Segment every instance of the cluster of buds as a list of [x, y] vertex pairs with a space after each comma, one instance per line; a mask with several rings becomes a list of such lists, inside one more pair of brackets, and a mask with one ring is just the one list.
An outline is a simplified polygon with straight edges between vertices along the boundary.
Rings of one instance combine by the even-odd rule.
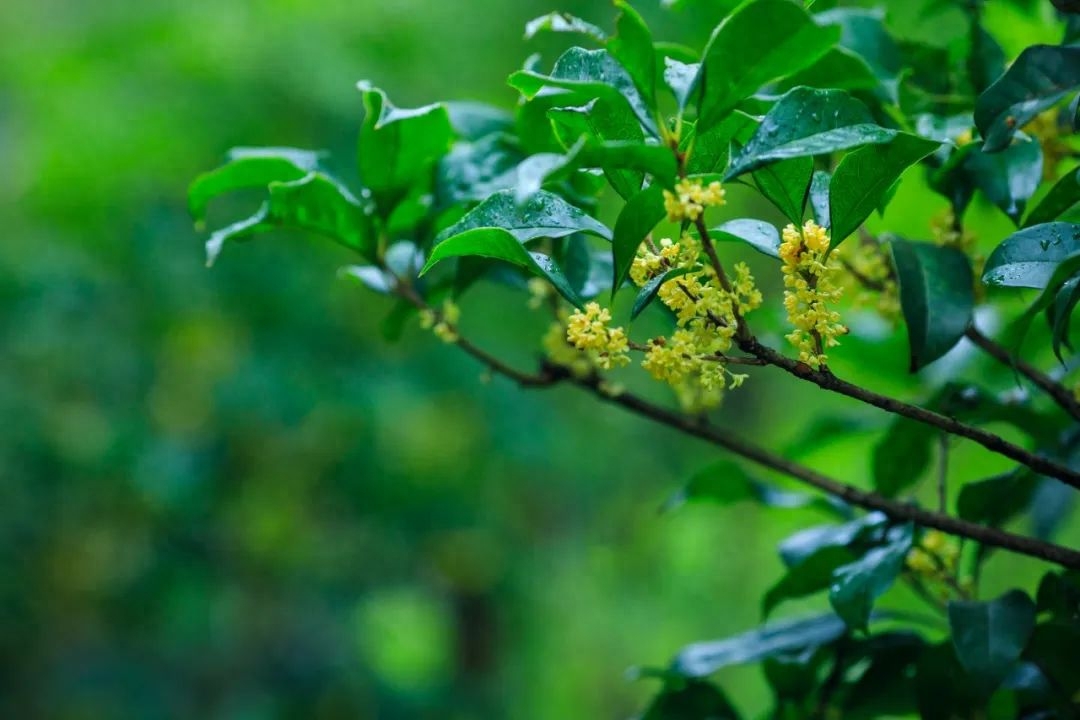
[[817, 370], [827, 363], [825, 349], [839, 344], [838, 337], [847, 333], [847, 328], [840, 321], [839, 313], [829, 307], [841, 298], [842, 289], [835, 281], [837, 266], [834, 260], [825, 259], [831, 242], [826, 230], [812, 221], [807, 221], [801, 229], [789, 224], [783, 231], [783, 240], [779, 252], [783, 265], [785, 292], [784, 303], [788, 318], [794, 329], [786, 338], [799, 350], [799, 360]]
[[898, 286], [887, 251], [881, 243], [871, 239], [861, 241], [853, 238], [836, 251], [842, 264], [843, 272], [837, 277], [845, 292], [851, 292], [854, 305], [861, 308], [872, 308], [888, 321], [897, 322], [901, 315], [901, 309]]
[[629, 364], [629, 340], [622, 327], [609, 327], [612, 319], [610, 311], [595, 302], [589, 302], [583, 310], [576, 310], [568, 319], [566, 327], [566, 340], [580, 351], [584, 351], [595, 366], [607, 370]]
[[459, 340], [457, 325], [460, 319], [460, 308], [452, 300], [446, 299], [439, 311], [428, 309], [422, 310], [419, 317], [421, 327], [425, 329], [431, 329], [436, 336], [444, 342], [452, 344]]
[[700, 179], [685, 178], [677, 182], [673, 192], [664, 190], [665, 207], [670, 221], [675, 222], [688, 221], [695, 222], [699, 219], [706, 208], [721, 206], [725, 203], [725, 192], [719, 181], [713, 181], [706, 187]]
[[960, 548], [958, 542], [944, 533], [936, 530], [929, 530], [923, 534], [918, 545], [910, 550], [906, 557], [905, 566], [913, 574], [932, 583], [941, 583], [941, 589], [944, 598], [948, 596], [948, 587], [952, 587], [962, 593], [968, 593], [971, 589], [970, 579], [958, 583], [953, 580], [956, 576], [960, 555]]

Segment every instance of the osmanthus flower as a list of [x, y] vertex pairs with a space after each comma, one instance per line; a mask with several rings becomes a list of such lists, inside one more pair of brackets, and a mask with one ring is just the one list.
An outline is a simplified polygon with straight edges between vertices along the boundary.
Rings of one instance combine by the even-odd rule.
[[830, 239], [826, 230], [810, 220], [801, 229], [790, 224], [784, 228], [779, 252], [783, 265], [785, 291], [784, 304], [790, 322], [795, 328], [786, 338], [799, 350], [799, 360], [817, 370], [828, 362], [825, 349], [839, 344], [838, 337], [847, 333], [847, 328], [840, 321], [840, 314], [829, 307], [840, 299], [843, 289], [836, 281], [838, 266], [835, 258], [826, 260]]
[[1024, 132], [1031, 136], [1040, 144], [1043, 154], [1043, 180], [1049, 182], [1056, 180], [1058, 176], [1057, 169], [1062, 160], [1071, 156], [1074, 152], [1074, 148], [1065, 139], [1069, 133], [1063, 130], [1059, 107], [1053, 107], [1039, 114], [1023, 127]]
[[901, 318], [901, 309], [898, 286], [887, 249], [883, 244], [872, 240], [864, 241], [853, 238], [835, 251], [839, 258], [842, 269], [837, 278], [845, 293], [851, 296], [855, 307], [875, 309], [883, 318], [897, 324]]
[[905, 559], [905, 566], [912, 573], [927, 580], [934, 581], [942, 581], [955, 574], [959, 562], [960, 548], [956, 540], [937, 530], [931, 530], [924, 533], [918, 545], [909, 551]]
[[688, 178], [677, 181], [673, 192], [667, 190], [663, 192], [666, 211], [671, 222], [681, 222], [685, 220], [692, 222], [696, 221], [707, 207], [715, 207], [725, 205], [725, 191], [720, 182], [714, 181], [705, 187], [701, 179]]
[[585, 351], [597, 367], [606, 370], [629, 364], [629, 340], [623, 328], [610, 326], [612, 317], [609, 309], [603, 308], [596, 302], [589, 302], [583, 310], [577, 310], [567, 319], [566, 336], [568, 342], [581, 351]]
[[436, 336], [444, 342], [452, 344], [457, 342], [459, 338], [457, 327], [461, 315], [460, 307], [448, 298], [443, 304], [440, 311], [429, 309], [422, 310], [419, 317], [420, 326], [424, 329], [431, 329]]

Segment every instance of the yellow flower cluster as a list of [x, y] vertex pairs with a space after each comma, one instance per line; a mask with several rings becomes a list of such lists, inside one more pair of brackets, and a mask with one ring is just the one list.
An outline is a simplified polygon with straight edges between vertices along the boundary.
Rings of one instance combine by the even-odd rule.
[[698, 262], [701, 252], [700, 241], [686, 234], [677, 243], [665, 238], [658, 246], [641, 247], [631, 269], [631, 278], [639, 286], [676, 267], [687, 272], [660, 285], [657, 296], [676, 316], [677, 328], [670, 338], [655, 338], [651, 340], [642, 365], [653, 377], [672, 386], [683, 409], [689, 412], [698, 412], [720, 405], [725, 387], [739, 387], [747, 376], [732, 374], [723, 361], [723, 354], [730, 349], [737, 326], [736, 313], [743, 315], [761, 305], [762, 298], [745, 263], [736, 263], [730, 293], [722, 288], [712, 267]]
[[975, 252], [977, 240], [975, 235], [966, 230], [957, 230], [955, 215], [951, 207], [947, 207], [932, 217], [929, 224], [932, 238], [937, 245], [956, 248], [970, 256]]
[[873, 241], [861, 242], [853, 238], [836, 251], [842, 262], [843, 272], [838, 276], [845, 293], [851, 290], [855, 307], [872, 307], [883, 317], [894, 322], [899, 319], [901, 312], [898, 287], [890, 261], [883, 246], [879, 243]]
[[798, 348], [800, 361], [817, 370], [827, 362], [825, 349], [839, 344], [838, 337], [849, 332], [841, 322], [839, 313], [828, 308], [830, 303], [835, 303], [842, 296], [842, 289], [834, 280], [838, 268], [834, 260], [826, 261], [825, 256], [831, 243], [827, 231], [812, 221], [807, 221], [801, 229], [789, 224], [783, 231], [783, 241], [779, 250], [783, 266], [785, 293], [784, 303], [788, 318], [794, 329], [786, 338]]
[[442, 310], [437, 312], [431, 309], [422, 310], [419, 317], [421, 327], [425, 329], [431, 329], [436, 336], [444, 342], [454, 344], [460, 339], [457, 330], [457, 325], [460, 319], [460, 308], [452, 300], [448, 299], [443, 302]]
[[1063, 134], [1060, 119], [1060, 110], [1057, 106], [1037, 115], [1022, 129], [1028, 134], [1035, 138], [1041, 145], [1043, 153], [1043, 181], [1053, 182], [1057, 177], [1057, 168], [1061, 160], [1068, 157], [1073, 153], [1073, 149], [1067, 141], [1063, 139]]
[[924, 533], [919, 545], [911, 549], [906, 558], [906, 567], [916, 574], [932, 580], [941, 579], [955, 572], [959, 559], [959, 547], [956, 541], [940, 531], [932, 530]]
[[577, 309], [568, 319], [566, 330], [566, 340], [579, 350], [584, 351], [595, 365], [606, 370], [628, 364], [629, 340], [622, 327], [613, 328], [609, 327], [612, 317], [610, 311], [593, 301], [585, 305], [584, 311]]
[[667, 190], [663, 191], [665, 206], [669, 219], [673, 222], [681, 222], [685, 220], [696, 222], [707, 207], [722, 206], [725, 202], [725, 192], [720, 182], [714, 180], [706, 187], [700, 179], [685, 178], [676, 183], [674, 193]]

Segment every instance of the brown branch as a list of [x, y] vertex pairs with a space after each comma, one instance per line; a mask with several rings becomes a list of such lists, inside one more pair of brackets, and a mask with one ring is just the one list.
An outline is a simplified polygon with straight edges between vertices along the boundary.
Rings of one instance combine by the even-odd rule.
[[871, 391], [837, 377], [827, 369], [815, 370], [803, 363], [783, 355], [752, 338], [740, 344], [741, 349], [747, 353], [766, 360], [771, 364], [801, 379], [812, 383], [823, 389], [853, 398], [891, 413], [934, 427], [947, 433], [972, 440], [991, 451], [1009, 458], [1045, 475], [1058, 479], [1075, 488], [1080, 489], [1080, 473], [1013, 444], [993, 433], [961, 422], [942, 414], [886, 396]]
[[964, 335], [975, 345], [990, 356], [1002, 364], [1013, 368], [1052, 398], [1054, 402], [1076, 419], [1080, 419], [1080, 405], [1069, 390], [1038, 369], [1018, 357], [1013, 356], [1009, 351], [985, 335], [973, 325], [969, 325]]

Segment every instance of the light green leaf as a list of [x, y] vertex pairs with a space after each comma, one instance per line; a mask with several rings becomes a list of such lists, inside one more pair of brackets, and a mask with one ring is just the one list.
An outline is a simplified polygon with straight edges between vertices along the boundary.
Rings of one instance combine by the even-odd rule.
[[609, 40], [607, 46], [610, 53], [627, 71], [648, 108], [656, 108], [656, 90], [655, 86], [657, 73], [656, 55], [651, 32], [642, 17], [633, 7], [623, 0], [616, 0], [615, 5], [621, 11], [616, 21], [617, 35]]
[[947, 610], [952, 639], [958, 660], [974, 682], [988, 694], [998, 687], [1012, 669], [1023, 652], [1035, 627], [1036, 609], [1034, 602], [1022, 591], [1013, 590], [990, 602], [951, 602]]
[[542, 32], [581, 34], [603, 44], [607, 40], [606, 33], [599, 27], [582, 19], [567, 13], [553, 12], [533, 19], [526, 24], [525, 39], [530, 40]]
[[808, 67], [835, 45], [840, 33], [839, 28], [820, 28], [805, 10], [787, 0], [758, 0], [743, 4], [716, 28], [706, 48], [697, 83], [701, 91], [699, 106], [699, 129], [703, 132], [725, 119], [738, 104], [765, 84]]
[[197, 225], [204, 223], [207, 205], [212, 198], [231, 191], [248, 188], [265, 188], [272, 182], [288, 182], [301, 179], [318, 168], [321, 153], [291, 148], [268, 148], [235, 148], [229, 151], [225, 165], [198, 176], [192, 183], [188, 194], [189, 210]]
[[501, 191], [488, 198], [459, 221], [439, 234], [436, 240], [436, 247], [447, 239], [473, 229], [483, 227], [504, 229], [522, 244], [538, 238], [560, 238], [579, 232], [586, 232], [610, 240], [613, 234], [606, 226], [554, 193], [540, 191], [536, 193], [523, 204], [518, 204], [511, 191]]
[[829, 186], [829, 198], [832, 241], [830, 251], [834, 250], [864, 222], [873, 212], [881, 207], [895, 183], [906, 169], [938, 148], [939, 142], [900, 132], [887, 144], [864, 147], [850, 153], [843, 158], [833, 173]]
[[536, 276], [547, 279], [563, 297], [576, 306], [581, 307], [583, 303], [561, 270], [550, 257], [539, 253], [529, 252], [513, 234], [500, 227], [478, 227], [455, 235], [435, 246], [420, 273], [421, 277], [441, 261], [457, 257], [479, 257], [504, 261], [523, 269]]
[[865, 105], [842, 90], [821, 90], [798, 86], [784, 94], [767, 113], [756, 131], [735, 159], [725, 178], [729, 180], [756, 169], [768, 163], [788, 158], [820, 155], [863, 145], [889, 142], [897, 135], [897, 131], [877, 125]]
[[978, 188], [982, 190], [988, 199], [1018, 225], [1027, 203], [1041, 182], [1043, 173], [1043, 155], [1039, 143], [1034, 141], [1018, 141], [999, 152], [989, 153], [976, 149], [967, 156], [964, 166]]
[[956, 248], [938, 246], [933, 244], [895, 239], [890, 244], [899, 283], [901, 304], [908, 329], [910, 348], [910, 369], [913, 373], [944, 355], [956, 345], [963, 336], [972, 319], [975, 301], [973, 287], [974, 279], [969, 260], [965, 254]]
[[[548, 113], [557, 138], [568, 150], [578, 145], [583, 138], [593, 145], [606, 142], [624, 142], [640, 144], [645, 139], [640, 124], [627, 104], [621, 101], [613, 103], [594, 98], [584, 106], [552, 108]], [[627, 199], [641, 190], [643, 179], [642, 172], [622, 170], [613, 167], [602, 169], [612, 186], [622, 197]]]

